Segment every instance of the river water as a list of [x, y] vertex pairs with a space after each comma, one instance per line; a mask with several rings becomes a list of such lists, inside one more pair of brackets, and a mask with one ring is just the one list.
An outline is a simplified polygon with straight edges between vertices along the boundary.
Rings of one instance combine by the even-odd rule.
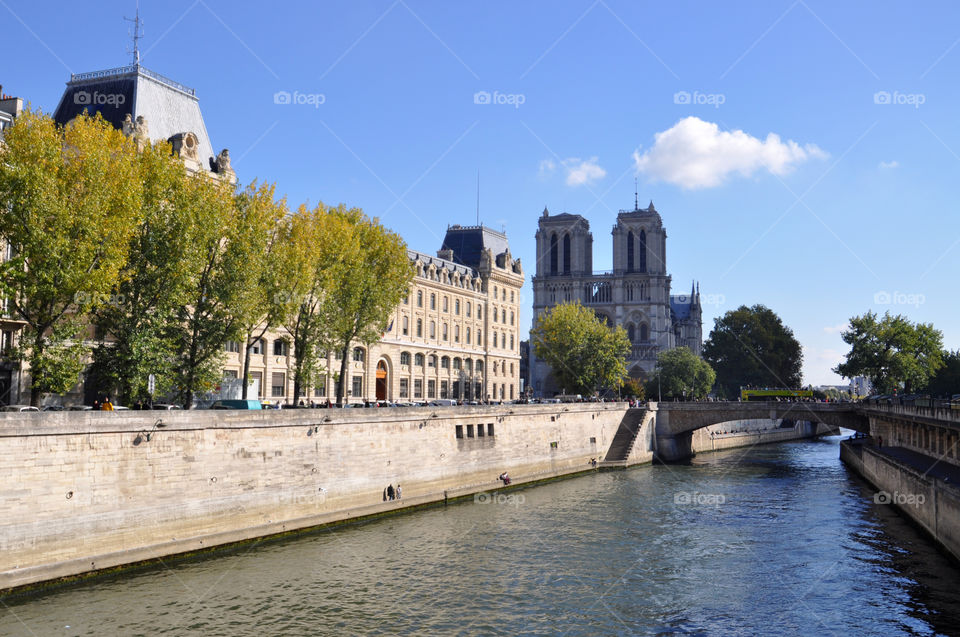
[[501, 634], [557, 635], [706, 634], [743, 635], [913, 635], [960, 634], [960, 572], [926, 538], [886, 506], [874, 504], [871, 491], [839, 462], [838, 437], [700, 455], [685, 465], [637, 467], [626, 471], [593, 474], [457, 504], [329, 530], [277, 543], [247, 546], [233, 554], [82, 583], [32, 598], [0, 603], [0, 635], [304, 635], [401, 634], [452, 635]]

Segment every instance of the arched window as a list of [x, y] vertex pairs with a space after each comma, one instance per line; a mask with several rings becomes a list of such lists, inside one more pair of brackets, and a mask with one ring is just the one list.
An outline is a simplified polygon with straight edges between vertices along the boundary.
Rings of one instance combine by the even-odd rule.
[[418, 290], [417, 295], [417, 306], [419, 307], [423, 307], [423, 292], [420, 290]]
[[514, 336], [512, 333], [510, 336], [510, 349], [513, 350], [514, 348]]
[[435, 321], [431, 321], [430, 324], [430, 338], [435, 338], [436, 336], [436, 325]]
[[416, 324], [416, 336], [418, 337], [422, 337], [423, 333], [423, 323], [422, 319], [418, 318]]
[[400, 355], [400, 365], [409, 365], [411, 356], [409, 352], [403, 351]]
[[498, 341], [498, 339], [497, 332], [494, 332], [493, 335], [493, 347], [497, 347]]
[[464, 360], [464, 367], [465, 371], [469, 372], [472, 371], [473, 364], [472, 359], [468, 358]]
[[493, 310], [492, 319], [494, 323], [498, 322], [498, 311], [496, 307], [494, 307]]
[[627, 330], [628, 339], [631, 343], [635, 342], [635, 330], [634, 326], [632, 324], [628, 325]]
[[364, 352], [363, 348], [358, 347], [353, 349], [353, 360], [357, 362], [364, 362]]
[[645, 342], [649, 340], [649, 332], [647, 324], [642, 324], [640, 328], [640, 338], [641, 342]]
[[443, 322], [442, 327], [442, 337], [445, 341], [449, 339], [448, 328], [448, 324]]
[[450, 358], [446, 356], [443, 356], [440, 361], [441, 365], [441, 369], [449, 369], [450, 367]]
[[427, 360], [427, 366], [432, 368], [436, 368], [437, 364], [437, 356], [435, 355], [430, 355]]
[[455, 310], [455, 314], [458, 315], [460, 314], [460, 300], [456, 299], [454, 304]]
[[639, 259], [639, 272], [647, 272], [647, 255], [646, 234], [644, 230], [641, 230], [640, 234]]
[[483, 372], [483, 369], [484, 365], [482, 360], [477, 360], [475, 366], [475, 370], [478, 374]]
[[482, 309], [480, 305], [478, 303], [477, 310], [477, 318], [478, 320], [482, 319]]
[[466, 317], [470, 317], [472, 308], [471, 303], [468, 301], [465, 308], [465, 313]]
[[402, 319], [402, 334], [404, 335], [408, 335], [409, 333], [409, 318], [405, 315]]
[[627, 272], [632, 272], [634, 268], [634, 236], [632, 231], [629, 231], [627, 235], [627, 262], [626, 266]]
[[470, 344], [471, 342], [471, 328], [467, 326], [466, 331], [466, 344]]
[[558, 270], [558, 252], [559, 248], [557, 235], [552, 233], [550, 240], [550, 274], [557, 274]]
[[423, 367], [424, 363], [424, 355], [420, 353], [416, 353], [414, 357], [414, 362], [415, 366], [422, 367]]
[[493, 374], [496, 375], [498, 374], [498, 362], [496, 361], [494, 361], [493, 366]]
[[444, 312], [448, 312], [449, 306], [448, 301], [449, 303], [449, 297], [444, 295], [443, 300], [443, 310]]
[[458, 357], [453, 359], [453, 369], [456, 370], [460, 370], [462, 366], [462, 360]]
[[510, 316], [510, 325], [515, 325], [515, 315], [513, 311], [511, 311]]
[[432, 310], [436, 310], [436, 294], [432, 293], [430, 296], [430, 309]]
[[460, 327], [461, 326], [457, 325], [454, 328], [454, 342], [459, 343], [460, 341]]
[[[565, 274], [569, 274], [571, 270], [571, 241], [569, 233], [565, 233], [563, 241], [563, 271]], [[504, 290], [504, 300], [506, 298]]]

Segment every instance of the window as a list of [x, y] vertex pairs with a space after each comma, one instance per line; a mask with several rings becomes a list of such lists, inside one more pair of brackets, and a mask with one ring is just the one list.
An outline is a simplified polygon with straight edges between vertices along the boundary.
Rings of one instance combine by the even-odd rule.
[[474, 436], [474, 427], [472, 424], [468, 424], [467, 426], [466, 424], [466, 434], [468, 438], [473, 438]]
[[454, 358], [453, 361], [453, 369], [456, 370], [461, 370], [462, 366], [462, 360], [459, 358]]
[[477, 318], [478, 320], [482, 319], [482, 312], [481, 307], [482, 306], [478, 305], [477, 310]]
[[236, 341], [227, 341], [224, 346], [224, 350], [228, 352], [239, 353], [240, 349], [240, 343]]
[[256, 355], [262, 354], [264, 345], [262, 339], [258, 339], [250, 348], [250, 353]]
[[460, 326], [458, 325], [454, 327], [454, 342], [459, 343], [460, 341]]
[[449, 308], [448, 304], [449, 298], [448, 296], [444, 296], [443, 299], [443, 312], [448, 312]]
[[635, 253], [634, 246], [634, 235], [632, 231], [629, 231], [627, 235], [627, 259], [626, 268], [627, 272], [633, 272], [634, 266], [634, 257]]
[[641, 342], [646, 342], [649, 338], [649, 332], [648, 328], [646, 324], [642, 324], [640, 328], [640, 338]]
[[352, 378], [352, 395], [355, 397], [363, 397], [363, 375], [354, 375]]
[[431, 339], [436, 338], [436, 325], [435, 321], [431, 321], [430, 324], [430, 337]]
[[449, 382], [443, 379], [440, 384], [440, 398], [444, 399], [448, 398], [449, 390]]
[[418, 289], [417, 296], [417, 306], [419, 307], [423, 307], [423, 292], [419, 290]]
[[409, 303], [409, 289], [405, 294], [403, 300], [403, 304], [408, 305]]
[[[564, 274], [569, 274], [571, 271], [571, 239], [569, 233], [564, 235], [563, 244], [563, 270]], [[504, 301], [505, 299], [505, 291], [504, 293]]]
[[475, 366], [475, 371], [478, 373], [482, 373], [484, 365], [482, 360], [477, 360]]
[[627, 333], [628, 339], [631, 343], [635, 342], [635, 329], [633, 325], [632, 324], [627, 326]]
[[423, 333], [423, 323], [422, 319], [418, 318], [417, 321], [416, 326], [416, 336], [418, 337], [422, 337]]
[[405, 378], [401, 378], [400, 381], [400, 390], [399, 388], [401, 398], [409, 398], [409, 379]]
[[493, 335], [493, 347], [497, 347], [498, 345], [498, 337], [496, 332], [494, 332]]
[[408, 335], [409, 331], [409, 319], [406, 315], [402, 319], [402, 334], [404, 335]]
[[511, 311], [510, 316], [510, 325], [515, 325], [515, 315], [513, 311]]
[[493, 437], [494, 435], [494, 424], [492, 423], [488, 423], [487, 426], [487, 436], [489, 437]]
[[400, 355], [400, 365], [409, 365], [410, 363], [411, 356], [409, 352], [403, 351]]
[[513, 303], [515, 302], [514, 291], [511, 291], [510, 294], [510, 302]]
[[314, 397], [322, 397], [326, 395], [326, 378], [322, 376], [316, 380], [317, 384], [314, 388]]
[[448, 328], [448, 324], [443, 322], [442, 327], [442, 339], [445, 341], [449, 340]]
[[514, 348], [514, 336], [512, 333], [510, 336], [510, 349], [513, 350]]
[[414, 379], [414, 398], [423, 398], [423, 383], [422, 379]]
[[465, 313], [466, 317], [470, 317], [471, 315], [471, 307], [473, 305], [469, 302], [466, 303]]
[[444, 369], [449, 369], [450, 365], [450, 358], [444, 355], [441, 359], [441, 368]]
[[430, 309], [432, 310], [436, 310], [436, 295], [437, 294], [431, 293], [430, 298]]
[[13, 345], [13, 331], [9, 330], [4, 330], [0, 336], [0, 355], [6, 355], [12, 349]]
[[223, 372], [223, 376], [224, 380], [234, 380], [238, 379], [238, 371], [236, 370], [225, 369]]
[[343, 359], [343, 351], [338, 349], [335, 353], [335, 358], [338, 362], [339, 361]]
[[454, 314], [459, 315], [460, 313], [460, 300], [456, 298], [454, 306], [455, 310]]
[[514, 364], [512, 361], [510, 364], [510, 374], [513, 375], [514, 373]]
[[272, 374], [271, 397], [284, 397], [285, 395], [286, 382], [285, 373], [279, 372], [275, 372]]
[[414, 357], [414, 362], [415, 366], [422, 367], [424, 366], [424, 355], [421, 353], [417, 353]]
[[427, 360], [427, 366], [431, 368], [436, 368], [437, 364], [437, 356], [435, 355], [430, 355]]
[[353, 349], [353, 361], [358, 362], [363, 362], [365, 353], [363, 348], [357, 347]]
[[647, 272], [647, 253], [646, 236], [645, 231], [641, 230], [640, 235], [639, 258], [639, 272]]
[[466, 344], [470, 344], [471, 342], [471, 328], [467, 326], [466, 331]]
[[471, 372], [473, 364], [472, 359], [468, 359], [470, 358], [464, 360], [464, 368], [467, 372]]
[[273, 356], [286, 356], [288, 353], [288, 343], [284, 340], [278, 339], [273, 342]]
[[432, 379], [428, 380], [427, 389], [427, 398], [432, 398], [430, 399], [436, 398], [436, 381]]
[[496, 307], [494, 307], [493, 310], [493, 314], [492, 319], [494, 323], [498, 323], [498, 311]]
[[484, 425], [482, 424], [477, 424], [476, 427], [477, 437], [484, 437]]
[[455, 434], [457, 439], [461, 439], [464, 437], [463, 434], [463, 426], [461, 425], [456, 425], [455, 430]]

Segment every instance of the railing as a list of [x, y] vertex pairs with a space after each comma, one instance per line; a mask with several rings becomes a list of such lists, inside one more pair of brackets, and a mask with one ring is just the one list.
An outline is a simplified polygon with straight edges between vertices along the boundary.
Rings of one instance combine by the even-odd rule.
[[895, 415], [910, 416], [918, 416], [956, 423], [960, 423], [960, 406], [945, 400], [933, 400], [929, 406], [925, 406], [875, 403], [860, 403], [862, 409]]
[[116, 77], [133, 73], [139, 73], [159, 81], [169, 86], [192, 96], [196, 95], [195, 89], [186, 86], [169, 78], [139, 65], [130, 65], [106, 70], [74, 74], [71, 75], [71, 82]]
[[655, 344], [645, 344], [641, 345], [634, 345], [631, 349], [630, 360], [640, 360], [655, 359], [658, 352], [658, 346]]

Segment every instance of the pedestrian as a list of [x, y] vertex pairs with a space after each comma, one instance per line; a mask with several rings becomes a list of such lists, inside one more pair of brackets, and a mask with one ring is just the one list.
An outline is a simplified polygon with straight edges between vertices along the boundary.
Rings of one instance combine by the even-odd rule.
[[400, 484], [398, 483], [395, 490], [396, 498], [398, 500], [400, 500], [402, 496], [402, 493]]
[[101, 406], [100, 400], [95, 398], [92, 404], [92, 411], [96, 411], [100, 410]]
[[392, 501], [395, 499], [395, 495], [394, 488], [392, 484], [390, 484], [387, 488], [387, 492], [388, 500]]
[[106, 397], [103, 402], [101, 406], [101, 410], [106, 411], [114, 411], [114, 407], [109, 397]]
[[387, 501], [388, 497], [387, 496], [387, 490], [388, 489], [384, 488], [383, 495], [383, 501]]

